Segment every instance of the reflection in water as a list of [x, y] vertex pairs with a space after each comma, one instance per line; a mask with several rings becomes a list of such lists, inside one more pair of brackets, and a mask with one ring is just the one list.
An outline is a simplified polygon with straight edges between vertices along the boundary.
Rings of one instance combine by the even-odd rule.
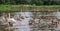
[[32, 12], [16, 12], [15, 16], [17, 17], [21, 16], [20, 15], [29, 17], [32, 16]]

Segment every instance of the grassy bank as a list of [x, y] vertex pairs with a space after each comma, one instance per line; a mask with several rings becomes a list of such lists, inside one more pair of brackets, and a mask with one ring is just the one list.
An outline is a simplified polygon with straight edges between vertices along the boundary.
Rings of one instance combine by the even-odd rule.
[[0, 12], [3, 11], [8, 11], [6, 12], [15, 11], [22, 11], [20, 10], [24, 11], [35, 10], [58, 10], [56, 9], [60, 10], [60, 5], [50, 6], [38, 6], [26, 5], [0, 5]]

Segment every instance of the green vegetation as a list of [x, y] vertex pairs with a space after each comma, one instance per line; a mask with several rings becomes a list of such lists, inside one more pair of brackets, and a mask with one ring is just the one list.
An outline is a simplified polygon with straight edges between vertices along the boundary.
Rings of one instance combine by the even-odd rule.
[[14, 5], [23, 4], [34, 5], [34, 4], [37, 5], [60, 5], [60, 0], [0, 0], [0, 4], [3, 5], [1, 4], [6, 5], [6, 4], [9, 5]]
[[60, 5], [53, 6], [55, 5], [51, 6], [40, 6], [28, 5], [0, 5], [0, 13], [2, 11], [6, 12], [4, 11], [8, 12], [13, 11], [11, 12], [16, 11], [22, 11], [20, 10], [24, 11], [35, 10], [60, 10]]

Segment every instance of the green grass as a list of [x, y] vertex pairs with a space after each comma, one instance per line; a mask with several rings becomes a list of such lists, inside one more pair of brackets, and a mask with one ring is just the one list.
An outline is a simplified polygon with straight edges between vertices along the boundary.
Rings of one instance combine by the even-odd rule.
[[57, 5], [53, 6], [55, 5], [51, 6], [38, 6], [26, 5], [0, 5], [0, 12], [3, 11], [8, 11], [6, 12], [13, 11], [19, 11], [24, 10], [22, 11], [31, 10], [60, 10], [60, 5]]

